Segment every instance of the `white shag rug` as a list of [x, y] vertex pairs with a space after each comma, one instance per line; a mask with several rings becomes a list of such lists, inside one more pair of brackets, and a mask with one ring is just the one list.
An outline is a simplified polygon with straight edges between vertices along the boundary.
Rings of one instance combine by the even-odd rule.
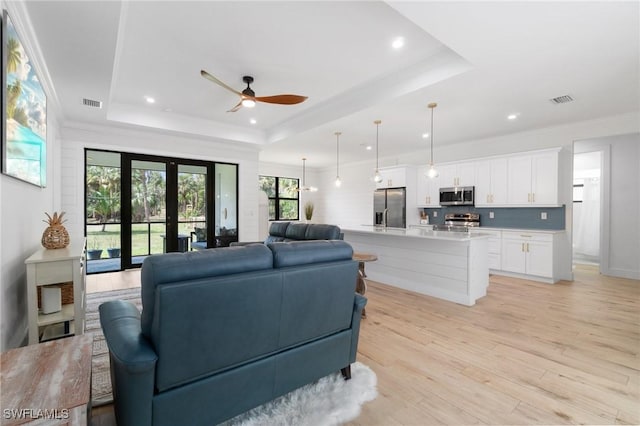
[[357, 362], [351, 365], [351, 380], [344, 380], [339, 372], [323, 378], [240, 415], [222, 424], [226, 426], [264, 426], [268, 425], [279, 426], [287, 425], [304, 426], [331, 426], [343, 424], [359, 416], [362, 404], [377, 398], [377, 378], [375, 373], [365, 365]]

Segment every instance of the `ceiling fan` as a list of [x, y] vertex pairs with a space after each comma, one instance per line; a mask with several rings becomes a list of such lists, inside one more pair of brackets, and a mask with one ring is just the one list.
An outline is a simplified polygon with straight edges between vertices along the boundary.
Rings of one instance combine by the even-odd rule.
[[241, 99], [239, 103], [227, 112], [237, 112], [242, 106], [252, 108], [256, 102], [261, 102], [285, 105], [291, 105], [300, 103], [305, 101], [308, 97], [290, 94], [285, 94], [270, 96], [255, 96], [255, 92], [250, 88], [250, 84], [255, 80], [250, 76], [243, 76], [243, 80], [248, 86], [241, 92], [237, 91], [204, 70], [201, 70], [201, 75], [205, 78], [238, 95]]

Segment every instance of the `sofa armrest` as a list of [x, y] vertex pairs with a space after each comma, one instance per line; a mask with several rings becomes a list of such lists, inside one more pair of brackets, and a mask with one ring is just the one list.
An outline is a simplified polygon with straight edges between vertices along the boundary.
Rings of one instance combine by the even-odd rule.
[[352, 332], [352, 336], [350, 354], [350, 362], [352, 363], [356, 361], [357, 348], [359, 337], [360, 324], [363, 310], [367, 302], [366, 298], [358, 294], [355, 294], [354, 306], [351, 326]]
[[115, 409], [116, 421], [119, 426], [135, 425], [142, 426], [151, 425], [152, 417], [152, 399], [154, 391], [156, 362], [158, 358], [151, 345], [141, 332], [140, 313], [134, 305], [128, 302], [117, 300], [104, 303], [99, 307], [101, 325], [110, 354], [111, 375]]

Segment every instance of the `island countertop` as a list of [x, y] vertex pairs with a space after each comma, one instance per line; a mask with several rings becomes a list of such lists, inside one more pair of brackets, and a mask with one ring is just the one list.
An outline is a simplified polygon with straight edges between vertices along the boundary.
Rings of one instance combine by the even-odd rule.
[[397, 236], [401, 237], [420, 238], [453, 241], [468, 241], [477, 239], [488, 238], [490, 234], [444, 231], [435, 231], [427, 229], [415, 228], [401, 228], [381, 227], [370, 225], [360, 225], [358, 226], [352, 226], [341, 228], [343, 232], [348, 232], [369, 234]]

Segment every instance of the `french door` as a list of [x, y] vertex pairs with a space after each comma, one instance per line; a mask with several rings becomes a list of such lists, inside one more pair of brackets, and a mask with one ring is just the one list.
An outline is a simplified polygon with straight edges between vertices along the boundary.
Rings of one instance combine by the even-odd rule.
[[[237, 239], [238, 194], [237, 190], [238, 168], [237, 164], [230, 164], [127, 153], [87, 150], [87, 209], [86, 233], [89, 247], [118, 246], [118, 256], [104, 256], [88, 260], [87, 273], [129, 269], [140, 266], [148, 255], [167, 252], [180, 252], [228, 245]], [[103, 187], [108, 180], [108, 188], [117, 187], [117, 190], [110, 190], [107, 196], [102, 197]]]

